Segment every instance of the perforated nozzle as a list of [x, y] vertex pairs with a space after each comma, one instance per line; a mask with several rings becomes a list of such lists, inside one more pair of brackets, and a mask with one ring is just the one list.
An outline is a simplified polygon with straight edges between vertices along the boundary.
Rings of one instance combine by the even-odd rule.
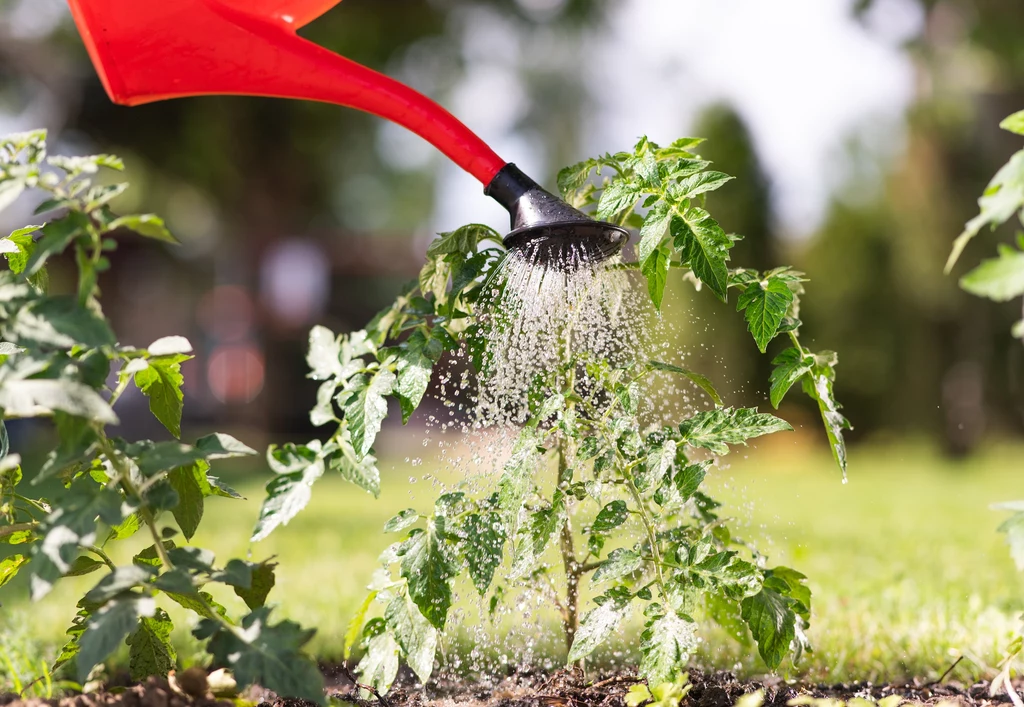
[[510, 212], [512, 231], [503, 239], [506, 247], [524, 252], [530, 257], [552, 266], [567, 267], [600, 262], [617, 254], [628, 240], [630, 233], [621, 227], [605, 222], [596, 221], [545, 190], [511, 163], [505, 165], [485, 188], [485, 194], [492, 197]]

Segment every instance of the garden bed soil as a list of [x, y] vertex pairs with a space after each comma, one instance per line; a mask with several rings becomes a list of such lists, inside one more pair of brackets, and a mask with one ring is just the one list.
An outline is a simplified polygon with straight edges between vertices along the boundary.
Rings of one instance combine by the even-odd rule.
[[[324, 668], [329, 696], [362, 707], [625, 707], [624, 696], [639, 679], [629, 674], [607, 675], [585, 681], [580, 673], [566, 670], [549, 675], [514, 675], [488, 687], [463, 680], [441, 679], [424, 690], [408, 679], [401, 679], [392, 692], [382, 699], [364, 699], [342, 669]], [[765, 707], [785, 707], [789, 701], [800, 696], [846, 700], [861, 698], [876, 700], [897, 694], [912, 702], [933, 705], [943, 702], [954, 702], [969, 707], [1008, 703], [1012, 702], [1005, 692], [990, 698], [988, 683], [963, 684], [953, 681], [938, 684], [919, 681], [903, 684], [874, 685], [869, 683], [827, 684], [789, 683], [776, 677], [741, 682], [728, 672], [704, 672], [693, 669], [690, 674], [691, 689], [680, 707], [733, 707], [740, 696], [763, 689]], [[15, 694], [0, 695], [0, 707], [236, 707], [236, 702], [210, 696], [192, 697], [173, 690], [166, 680], [151, 678], [144, 683], [114, 691], [104, 691], [55, 699], [21, 699]], [[242, 695], [243, 699], [262, 707], [315, 707], [311, 702], [278, 698], [271, 693], [255, 688]]]

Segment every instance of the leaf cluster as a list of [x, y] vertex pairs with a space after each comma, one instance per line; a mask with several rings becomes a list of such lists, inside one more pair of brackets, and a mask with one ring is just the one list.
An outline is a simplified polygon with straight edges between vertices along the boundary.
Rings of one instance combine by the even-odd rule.
[[[151, 214], [118, 216], [110, 203], [127, 189], [127, 183], [96, 183], [101, 170], [121, 171], [123, 163], [113, 156], [72, 157], [48, 156], [43, 131], [0, 139], [0, 211], [32, 189], [46, 194], [36, 213], [46, 215], [44, 223], [19, 229], [0, 241], [8, 267], [0, 272], [0, 512], [0, 541], [13, 547], [0, 564], [0, 587], [24, 572], [33, 601], [42, 598], [64, 577], [96, 574], [98, 581], [77, 603], [78, 610], [53, 670], [69, 665], [81, 683], [121, 644], [128, 644], [131, 673], [136, 679], [165, 674], [176, 666], [171, 620], [160, 604], [177, 603], [202, 618], [194, 634], [205, 641], [215, 663], [232, 669], [242, 683], [258, 682], [283, 694], [323, 702], [322, 679], [314, 663], [299, 651], [311, 634], [286, 621], [272, 625], [265, 602], [274, 582], [274, 563], [232, 559], [220, 566], [212, 553], [189, 544], [199, 527], [210, 497], [241, 498], [210, 472], [212, 461], [256, 453], [233, 437], [215, 432], [188, 445], [180, 441], [183, 400], [181, 364], [191, 357], [192, 346], [182, 336], [165, 336], [144, 349], [121, 345], [101, 309], [99, 278], [110, 266], [108, 255], [127, 232], [170, 243], [175, 242], [161, 219]], [[10, 452], [5, 420], [29, 417], [51, 419], [59, 441], [38, 469], [22, 469], [20, 456]], [[128, 441], [108, 433], [118, 422], [115, 406], [129, 385], [137, 387], [172, 439]], [[47, 265], [58, 258], [73, 259], [78, 280], [75, 295], [59, 295], [48, 292]], [[153, 542], [122, 567], [112, 561], [109, 547], [140, 532], [149, 534]], [[226, 585], [244, 602], [248, 612], [238, 620], [207, 591], [212, 584]], [[61, 481], [54, 496], [43, 498], [34, 489], [53, 478]]]

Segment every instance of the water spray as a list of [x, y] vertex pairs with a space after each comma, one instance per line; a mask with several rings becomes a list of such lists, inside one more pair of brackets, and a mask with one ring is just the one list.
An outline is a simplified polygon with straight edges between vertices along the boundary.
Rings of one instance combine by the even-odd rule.
[[630, 234], [619, 226], [594, 220], [547, 191], [512, 164], [499, 157], [484, 141], [437, 103], [405, 85], [298, 36], [296, 31], [337, 4], [340, 0], [166, 0], [162, 3], [136, 0], [69, 0], [74, 19], [107, 93], [115, 103], [132, 106], [166, 99], [205, 95], [250, 95], [320, 101], [355, 108], [397, 123], [425, 139], [482, 183], [485, 192], [510, 212], [512, 230], [503, 241], [510, 250], [521, 251], [539, 263], [566, 269], [599, 263], [619, 253]]

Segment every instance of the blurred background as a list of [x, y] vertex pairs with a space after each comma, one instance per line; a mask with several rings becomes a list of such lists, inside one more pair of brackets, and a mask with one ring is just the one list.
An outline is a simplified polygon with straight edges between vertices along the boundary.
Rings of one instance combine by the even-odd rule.
[[[762, 269], [792, 263], [811, 278], [802, 312], [804, 345], [841, 353], [836, 392], [852, 422], [850, 485], [840, 485], [816, 412], [801, 395], [791, 394], [780, 414], [806, 431], [734, 458], [711, 482], [752, 540], [765, 537], [773, 559], [805, 570], [815, 591], [814, 653], [806, 670], [821, 679], [939, 676], [959, 654], [972, 677], [990, 671], [1019, 625], [1021, 579], [1009, 559], [989, 503], [1014, 497], [1024, 448], [1024, 348], [1008, 334], [1020, 303], [998, 305], [960, 292], [956, 278], [1013, 232], [977, 238], [951, 277], [941, 272], [951, 246], [992, 174], [1020, 147], [1020, 138], [997, 128], [999, 120], [1024, 106], [1024, 2], [1009, 0], [346, 0], [301, 32], [315, 42], [412, 85], [450, 109], [505, 157], [553, 189], [558, 168], [599, 153], [629, 149], [643, 133], [663, 144], [690, 134], [708, 137], [700, 152], [737, 179], [709, 198], [709, 208], [727, 230], [745, 235], [733, 261]], [[0, 133], [46, 126], [56, 153], [112, 152], [124, 157], [132, 186], [116, 208], [161, 213], [182, 243], [178, 248], [126, 237], [101, 283], [105, 308], [124, 343], [145, 346], [162, 335], [186, 334], [197, 353], [185, 366], [185, 439], [214, 428], [233, 432], [251, 446], [316, 436], [306, 414], [316, 396], [304, 362], [307, 332], [317, 322], [339, 331], [359, 329], [413, 277], [434, 234], [475, 220], [506, 231], [507, 215], [473, 181], [418, 137], [373, 117], [327, 104], [212, 96], [124, 109], [107, 100], [62, 0], [0, 0]], [[387, 489], [377, 504], [334, 477], [321, 480], [309, 511], [255, 550], [281, 557], [276, 596], [285, 614], [320, 629], [315, 649], [326, 658], [340, 655], [341, 636], [385, 543], [378, 529], [416, 490], [405, 482], [427, 444], [422, 433], [400, 434], [395, 415], [379, 444]], [[759, 355], [734, 308], [676, 282], [665, 315], [692, 367], [710, 375], [733, 403], [765, 405], [770, 358]], [[244, 526], [256, 517], [267, 471], [258, 460], [226, 473], [251, 500], [209, 515], [197, 540], [226, 557], [252, 552]], [[70, 587], [32, 608], [14, 582], [0, 595], [15, 611], [0, 615], [0, 649], [18, 635], [53, 648], [73, 615]], [[166, 438], [140, 394], [120, 401], [121, 435]], [[749, 650], [711, 638], [702, 657], [718, 666], [756, 669]], [[11, 426], [13, 446], [31, 461], [49, 449], [48, 426]], [[33, 221], [27, 200], [0, 214], [0, 231]]]
[[[687, 133], [709, 137], [702, 153], [739, 179], [712, 197], [710, 207], [727, 229], [747, 236], [733, 260], [765, 268], [791, 262], [812, 279], [803, 313], [810, 346], [841, 352], [837, 391], [857, 429], [851, 438], [924, 437], [955, 456], [969, 453], [987, 436], [1020, 436], [1024, 431], [1023, 348], [1006, 334], [1016, 311], [967, 296], [941, 270], [950, 246], [991, 174], [1018, 148], [1019, 138], [996, 128], [1001, 117], [1024, 105], [1024, 6], [1015, 0], [779, 0], [769, 3], [732, 0], [347, 0], [301, 32], [322, 45], [406, 82], [450, 108], [500, 153], [552, 187], [557, 168], [590, 155], [629, 148], [642, 133], [664, 143]], [[358, 328], [415, 273], [432, 234], [475, 220], [505, 230], [507, 218], [474, 181], [419, 138], [371, 116], [329, 105], [233, 97], [187, 99], [128, 109], [110, 104], [88, 60], [63, 0], [0, 0], [0, 132], [47, 126], [59, 152], [113, 152], [125, 157], [133, 187], [119, 207], [163, 214], [183, 246], [164, 248], [147, 241], [127, 243], [102, 287], [118, 333], [126, 343], [142, 345], [170, 332], [188, 335], [198, 352], [186, 371], [186, 424], [244, 424], [274, 436], [309, 434], [306, 414], [314, 389], [304, 379], [302, 356], [307, 328], [318, 322], [341, 330]], [[752, 403], [764, 400], [769, 363], [756, 352], [737, 317], [736, 325], [699, 331], [713, 359]], [[1, 229], [31, 220], [28, 203], [3, 215]], [[994, 247], [987, 236], [960, 260], [964, 269]], [[712, 315], [716, 304], [702, 295], [691, 306]]]

